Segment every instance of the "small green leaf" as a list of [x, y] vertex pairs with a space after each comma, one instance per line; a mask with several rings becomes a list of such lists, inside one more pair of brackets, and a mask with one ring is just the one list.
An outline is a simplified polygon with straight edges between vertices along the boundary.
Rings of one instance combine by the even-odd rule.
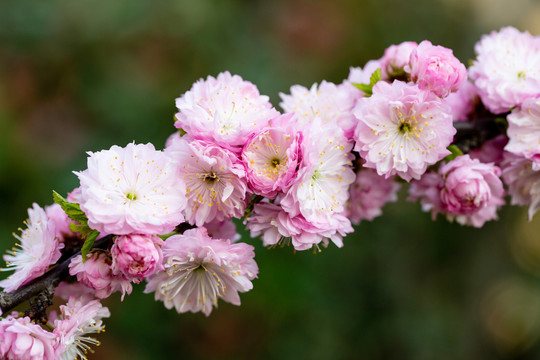
[[88, 235], [81, 249], [81, 253], [83, 261], [84, 263], [85, 261], [87, 256], [90, 251], [91, 250], [94, 243], [99, 234], [100, 233], [96, 230], [92, 230]]
[[87, 223], [87, 218], [84, 212], [80, 208], [78, 204], [69, 202], [59, 194], [55, 191], [53, 191], [53, 198], [56, 203], [59, 204], [69, 218], [74, 221], [81, 223]]
[[372, 94], [372, 87], [370, 84], [352, 83], [352, 85], [356, 87], [358, 89], [367, 94]]
[[494, 120], [494, 121], [496, 125], [502, 133], [506, 133], [506, 132], [508, 128], [508, 122], [506, 118], [502, 117], [496, 117]]
[[370, 83], [368, 84], [352, 83], [353, 86], [364, 92], [366, 97], [368, 97], [372, 95], [372, 91], [373, 87], [377, 82], [382, 80], [382, 74], [381, 69], [378, 69], [372, 73], [370, 77]]
[[380, 68], [379, 68], [371, 74], [370, 79], [370, 83], [371, 85], [375, 85], [378, 81], [382, 80], [382, 72]]
[[187, 134], [187, 132], [181, 128], [178, 128], [178, 131], [180, 135], [180, 137], [182, 137]]
[[453, 160], [459, 156], [463, 156], [463, 152], [454, 144], [452, 144], [447, 147], [447, 148], [451, 153], [444, 158], [444, 161], [448, 162]]
[[159, 235], [156, 235], [160, 238], [165, 241], [166, 240], [170, 237], [174, 235], [176, 235], [179, 233], [173, 232], [171, 233]]
[[83, 255], [83, 263], [86, 259], [86, 256], [92, 247], [95, 240], [99, 234], [98, 231], [93, 229], [88, 226], [88, 219], [85, 213], [80, 209], [79, 204], [69, 202], [63, 197], [55, 191], [53, 191], [53, 198], [56, 203], [59, 204], [66, 214], [74, 223], [70, 223], [69, 227], [71, 230], [80, 234], [82, 240], [85, 240], [80, 253]]

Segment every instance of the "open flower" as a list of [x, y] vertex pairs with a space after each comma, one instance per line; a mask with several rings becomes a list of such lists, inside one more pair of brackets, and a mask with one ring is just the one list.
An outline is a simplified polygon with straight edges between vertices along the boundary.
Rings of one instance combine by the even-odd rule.
[[240, 217], [244, 212], [246, 205], [246, 193], [247, 187], [244, 167], [234, 153], [208, 142], [196, 140], [189, 141], [184, 138], [173, 139], [165, 150], [176, 163], [176, 176], [181, 178], [185, 182], [188, 202], [186, 212], [186, 220], [191, 224], [201, 226], [208, 222], [216, 220], [221, 221], [233, 217]]
[[442, 102], [442, 100], [431, 92], [419, 89], [418, 86], [395, 80], [392, 84], [379, 81], [373, 88], [373, 95], [368, 98], [359, 99], [354, 114], [359, 120], [354, 137], [356, 141], [355, 149], [359, 152], [366, 162], [364, 166], [376, 169], [378, 174], [388, 177], [396, 174], [409, 182], [412, 178], [418, 179], [426, 170], [427, 166], [435, 163], [450, 153], [447, 148], [451, 143], [456, 130], [453, 126], [450, 107]]
[[528, 211], [529, 221], [540, 208], [540, 170], [533, 169], [533, 163], [529, 160], [515, 155], [511, 153], [505, 153], [504, 159], [501, 165], [502, 169], [502, 176], [505, 182], [508, 186], [508, 192], [511, 197], [511, 201], [512, 205], [529, 205]]
[[356, 120], [352, 112], [356, 99], [355, 92], [350, 89], [347, 85], [336, 85], [330, 82], [322, 81], [320, 85], [314, 83], [310, 89], [297, 85], [290, 87], [291, 95], [280, 93], [282, 100], [280, 106], [287, 112], [292, 112], [296, 113], [299, 119], [299, 125], [303, 126], [317, 118], [321, 119], [323, 123], [331, 123], [341, 128], [348, 139], [352, 138], [353, 133], [356, 125]]
[[540, 95], [540, 37], [535, 37], [527, 32], [523, 33], [512, 27], [504, 27], [498, 32], [494, 31], [488, 35], [484, 35], [480, 41], [475, 45], [476, 58], [469, 70], [469, 75], [479, 90], [479, 95], [486, 108], [496, 114], [505, 113], [515, 106], [519, 106], [525, 99]]
[[22, 231], [21, 236], [14, 235], [20, 242], [16, 247], [3, 257], [8, 266], [3, 270], [15, 270], [15, 272], [6, 279], [0, 281], [0, 286], [4, 288], [6, 292], [11, 292], [23, 285], [43, 274], [48, 270], [49, 266], [55, 263], [61, 256], [60, 250], [65, 246], [59, 243], [55, 233], [55, 225], [54, 221], [48, 218], [45, 211], [40, 207], [34, 203], [32, 208], [28, 209], [29, 218], [26, 223], [28, 227]]
[[103, 233], [121, 235], [133, 233], [158, 234], [170, 232], [180, 223], [184, 221], [183, 212], [187, 202], [185, 194], [185, 184], [177, 175], [169, 158], [162, 151], [156, 151], [152, 144], [135, 144], [131, 143], [124, 148], [113, 146], [108, 150], [92, 153], [88, 159], [88, 170], [76, 173], [80, 180], [81, 185], [80, 206], [88, 217], [88, 223], [90, 227]]
[[179, 111], [176, 115], [175, 127], [185, 130], [190, 136], [203, 140], [213, 142], [236, 152], [240, 151], [249, 136], [267, 125], [270, 120], [280, 113], [272, 107], [267, 96], [260, 95], [256, 86], [248, 81], [244, 81], [239, 75], [232, 75], [228, 72], [222, 72], [215, 78], [209, 75], [206, 80], [202, 79], [195, 83], [190, 90], [176, 100], [176, 105]]
[[315, 248], [320, 249], [319, 244], [326, 247], [331, 240], [336, 246], [343, 247], [343, 236], [353, 231], [350, 221], [343, 213], [336, 213], [324, 223], [316, 224], [305, 219], [303, 215], [299, 214], [292, 216], [288, 213], [280, 206], [274, 203], [260, 203], [255, 205], [252, 215], [247, 220], [248, 222], [246, 228], [250, 230], [252, 238], [262, 235], [263, 245], [268, 246], [290, 242], [296, 250], [300, 251]]
[[54, 347], [56, 338], [54, 334], [44, 330], [38, 325], [33, 323], [29, 317], [16, 318], [17, 314], [14, 314], [0, 320], [0, 358], [7, 360], [57, 360]]
[[287, 191], [296, 177], [297, 173], [297, 169], [302, 159], [301, 152], [302, 132], [296, 131], [290, 123], [296, 124], [296, 117], [292, 113], [278, 117], [272, 121], [272, 125], [263, 129], [258, 133], [254, 134], [247, 142], [242, 152], [242, 158], [246, 168], [247, 180], [251, 190], [255, 193], [270, 198], [274, 198], [278, 193]]
[[302, 143], [303, 163], [293, 184], [281, 201], [281, 205], [292, 217], [302, 214], [306, 220], [317, 225], [327, 224], [333, 215], [344, 211], [349, 194], [348, 190], [355, 177], [352, 167], [352, 155], [350, 151], [353, 143], [347, 141], [341, 129], [334, 124], [323, 123], [319, 118], [304, 128], [304, 139]]
[[220, 298], [235, 305], [240, 305], [240, 298], [237, 292], [246, 292], [252, 288], [251, 281], [257, 276], [258, 268], [254, 260], [253, 247], [244, 243], [231, 244], [230, 240], [220, 240], [209, 237], [205, 228], [198, 228], [185, 231], [182, 235], [174, 235], [167, 239], [163, 248], [165, 270], [160, 272], [149, 278], [145, 293], [155, 292], [155, 299], [163, 301], [166, 308], [170, 309], [174, 307], [180, 313], [189, 311], [194, 312], [201, 311], [208, 316]]
[[98, 300], [82, 301], [74, 297], [70, 297], [66, 305], [60, 305], [61, 314], [59, 319], [54, 322], [55, 326], [54, 333], [58, 339], [57, 350], [58, 359], [63, 360], [69, 360], [76, 359], [87, 360], [86, 353], [92, 351], [90, 347], [93, 345], [99, 346], [101, 344], [96, 339], [87, 335], [104, 332], [104, 326], [101, 319], [111, 315], [107, 307], [103, 307]]
[[526, 158], [532, 161], [532, 165], [535, 170], [540, 170], [540, 97], [525, 100], [520, 109], [516, 109], [507, 117], [508, 123], [508, 133], [509, 141], [505, 148], [505, 150]]
[[364, 220], [372, 220], [376, 217], [382, 214], [382, 207], [388, 202], [393, 202], [397, 201], [397, 192], [400, 188], [400, 184], [397, 183], [394, 178], [386, 179], [380, 176], [372, 169], [363, 169], [356, 174], [356, 178], [350, 189], [350, 196], [347, 208], [348, 217], [352, 222], [357, 224]]

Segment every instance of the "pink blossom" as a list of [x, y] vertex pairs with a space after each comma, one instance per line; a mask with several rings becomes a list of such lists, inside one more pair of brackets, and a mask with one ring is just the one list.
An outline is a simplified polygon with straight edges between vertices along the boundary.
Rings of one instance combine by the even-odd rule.
[[64, 242], [64, 238], [77, 238], [80, 236], [78, 234], [72, 231], [69, 227], [69, 225], [71, 222], [69, 218], [63, 210], [60, 205], [55, 203], [49, 206], [45, 207], [45, 211], [48, 218], [54, 222], [55, 228], [55, 236], [60, 242]]
[[486, 141], [478, 148], [473, 149], [468, 153], [472, 159], [477, 159], [483, 163], [494, 163], [498, 166], [503, 159], [504, 149], [506, 144], [508, 143], [508, 138], [502, 134]]
[[167, 239], [163, 247], [164, 263], [165, 271], [161, 271], [149, 278], [145, 293], [155, 292], [155, 299], [163, 301], [166, 308], [170, 309], [174, 306], [179, 313], [190, 311], [195, 312], [201, 311], [208, 316], [220, 298], [235, 305], [240, 305], [240, 298], [237, 292], [245, 292], [253, 288], [252, 281], [257, 275], [258, 268], [254, 260], [253, 247], [244, 243], [231, 244], [229, 240], [220, 240], [209, 237], [205, 228], [188, 229], [181, 235], [174, 235]]
[[304, 129], [304, 139], [302, 143], [303, 167], [298, 170], [297, 178], [292, 186], [280, 202], [283, 207], [293, 218], [300, 213], [308, 221], [318, 227], [325, 227], [331, 220], [334, 214], [343, 213], [349, 196], [348, 190], [355, 178], [351, 162], [353, 157], [351, 153], [352, 143], [347, 141], [341, 130], [331, 124], [325, 124], [319, 119]]
[[419, 45], [415, 42], [407, 41], [396, 45], [392, 45], [386, 49], [383, 56], [380, 60], [380, 67], [382, 70], [382, 78], [385, 80], [391, 80], [395, 79], [402, 80], [406, 80], [407, 75], [404, 69], [409, 63], [410, 58], [412, 51], [416, 49]]
[[329, 123], [334, 124], [342, 129], [347, 138], [351, 140], [356, 124], [356, 118], [352, 115], [352, 110], [355, 104], [356, 98], [355, 94], [348, 86], [342, 85], [336, 85], [330, 82], [322, 81], [320, 85], [314, 83], [310, 89], [297, 85], [290, 87], [291, 95], [280, 93], [282, 100], [280, 106], [287, 112], [294, 112], [298, 117], [298, 123], [301, 128], [312, 121], [316, 118], [320, 118], [323, 123]]
[[429, 90], [441, 97], [445, 97], [452, 92], [456, 92], [467, 79], [467, 71], [465, 67], [453, 54], [452, 50], [441, 46], [434, 46], [429, 40], [423, 40], [411, 53], [409, 65], [404, 68], [410, 75], [412, 80], [423, 90]]
[[235, 223], [231, 220], [225, 220], [221, 221], [214, 221], [207, 223], [204, 225], [207, 230], [209, 236], [213, 238], [229, 240], [233, 243], [239, 241], [242, 236], [238, 232]]
[[259, 132], [251, 136], [247, 142], [242, 152], [242, 159], [246, 169], [247, 180], [250, 188], [254, 193], [269, 198], [275, 198], [278, 193], [287, 191], [296, 177], [297, 172], [297, 168], [302, 159], [300, 146], [302, 141], [302, 133], [294, 130], [292, 124], [296, 124], [297, 118], [291, 113], [279, 117], [273, 120], [271, 126], [264, 128]]
[[370, 79], [372, 74], [378, 69], [382, 69], [382, 64], [380, 59], [378, 60], [371, 60], [367, 62], [363, 68], [357, 67], [351, 67], [349, 73], [347, 80], [343, 83], [349, 85], [351, 89], [356, 89], [357, 94], [357, 98], [364, 96], [364, 93], [351, 84], [370, 84]]
[[420, 200], [423, 212], [431, 212], [433, 221], [436, 219], [437, 214], [441, 213], [445, 213], [441, 199], [440, 193], [444, 185], [442, 177], [437, 171], [428, 171], [418, 180], [412, 180], [409, 189], [409, 194], [408, 201], [415, 201]]
[[507, 117], [508, 123], [508, 128], [507, 132], [509, 141], [505, 148], [505, 150], [528, 159], [532, 161], [533, 170], [540, 170], [540, 98], [532, 98], [524, 101], [520, 109], [516, 109]]
[[73, 282], [73, 283], [65, 281], [61, 281], [55, 290], [54, 296], [59, 297], [67, 301], [71, 296], [81, 299], [90, 300], [94, 298], [95, 293], [94, 289], [83, 284], [79, 282]]
[[95, 296], [101, 299], [109, 297], [113, 292], [122, 291], [122, 301], [126, 293], [131, 295], [132, 287], [130, 282], [124, 278], [122, 274], [116, 275], [112, 273], [112, 260], [103, 252], [89, 253], [85, 262], [81, 261], [83, 256], [79, 255], [73, 259], [69, 265], [69, 274], [73, 276], [77, 275], [77, 280], [87, 286], [95, 290]]
[[52, 264], [56, 263], [61, 255], [60, 249], [64, 248], [64, 244], [60, 244], [56, 236], [54, 221], [50, 220], [43, 209], [34, 203], [32, 208], [28, 209], [29, 218], [26, 222], [27, 228], [19, 235], [13, 234], [20, 243], [4, 256], [7, 266], [4, 270], [15, 270], [15, 272], [6, 279], [0, 281], [0, 285], [7, 292], [11, 292], [23, 285], [45, 273]]
[[272, 246], [278, 244], [284, 244], [290, 241], [295, 249], [299, 251], [306, 250], [313, 248], [319, 248], [319, 244], [326, 247], [330, 240], [339, 247], [343, 247], [343, 236], [353, 231], [350, 221], [343, 213], [337, 213], [327, 219], [326, 223], [314, 223], [306, 220], [304, 216], [300, 214], [293, 216], [285, 211], [278, 204], [266, 203], [260, 203], [255, 205], [252, 215], [247, 219], [248, 223], [246, 228], [250, 230], [252, 238], [262, 235], [263, 244], [266, 246]]
[[113, 274], [122, 273], [127, 279], [138, 283], [142, 280], [158, 271], [163, 269], [162, 264], [162, 255], [161, 246], [163, 242], [159, 237], [150, 235], [140, 235], [132, 234], [117, 237], [111, 249], [112, 263]]
[[357, 173], [355, 181], [350, 189], [350, 196], [347, 208], [348, 217], [352, 222], [357, 224], [364, 220], [372, 220], [383, 213], [381, 209], [386, 203], [397, 201], [397, 192], [401, 186], [392, 178], [386, 179], [380, 176], [372, 169], [363, 169]]
[[486, 221], [497, 219], [497, 209], [504, 204], [504, 192], [502, 182], [499, 177], [501, 173], [500, 169], [492, 164], [485, 164], [475, 159], [471, 159], [468, 154], [456, 158], [440, 168], [440, 173], [444, 180], [444, 185], [441, 191], [441, 199], [442, 205], [450, 219], [454, 218], [459, 223], [463, 225], [470, 225], [476, 227], [482, 227]]
[[457, 91], [450, 94], [442, 100], [450, 106], [454, 121], [467, 121], [472, 113], [473, 113], [480, 100], [477, 94], [477, 89], [470, 81], [465, 81]]
[[55, 339], [55, 335], [42, 329], [39, 325], [32, 323], [29, 317], [16, 318], [17, 314], [17, 313], [0, 320], [0, 358], [7, 360], [56, 360], [54, 345]]
[[76, 188], [71, 192], [67, 194], [67, 201], [79, 204], [80, 203], [82, 199], [82, 195], [80, 186]]
[[176, 138], [165, 151], [175, 160], [177, 169], [175, 173], [185, 182], [188, 202], [186, 212], [186, 220], [191, 224], [202, 225], [213, 220], [222, 221], [229, 218], [242, 216], [246, 206], [246, 195], [247, 185], [245, 177], [245, 169], [235, 154], [211, 143], [197, 140], [188, 141], [184, 138]]
[[498, 32], [494, 31], [488, 35], [484, 35], [480, 41], [475, 45], [476, 59], [469, 69], [469, 75], [479, 90], [479, 95], [486, 108], [496, 114], [504, 113], [521, 104], [528, 98], [540, 96], [540, 37], [534, 37], [527, 32], [523, 33], [512, 27], [505, 27]]
[[256, 86], [250, 82], [243, 80], [239, 75], [232, 75], [228, 72], [222, 72], [215, 78], [209, 75], [206, 80], [201, 79], [192, 86], [191, 90], [175, 100], [179, 111], [176, 115], [175, 127], [182, 129], [195, 138], [213, 142], [234, 151], [240, 151], [249, 136], [266, 126], [271, 119], [280, 114], [273, 108], [267, 96], [260, 95]]
[[452, 124], [452, 119], [449, 106], [443, 103], [441, 99], [428, 91], [420, 90], [418, 86], [395, 80], [392, 84], [380, 81], [373, 88], [373, 95], [368, 98], [359, 99], [354, 112], [359, 121], [355, 134], [356, 143], [355, 148], [366, 162], [364, 166], [376, 169], [378, 174], [387, 178], [396, 174], [409, 182], [412, 178], [418, 179], [425, 172], [428, 165], [434, 164], [450, 153], [447, 149], [451, 142], [456, 131]]
[[58, 357], [57, 358], [61, 360], [86, 359], [85, 355], [88, 351], [92, 351], [90, 347], [92, 345], [100, 346], [100, 342], [95, 339], [86, 335], [96, 333], [100, 333], [104, 331], [104, 326], [101, 319], [105, 317], [111, 317], [108, 308], [102, 306], [100, 302], [96, 300], [86, 301], [78, 299], [74, 297], [70, 297], [66, 305], [60, 305], [61, 314], [60, 318], [54, 321], [55, 326], [54, 333], [58, 340], [56, 352]]
[[88, 159], [88, 169], [77, 173], [81, 183], [81, 198], [80, 207], [88, 217], [88, 225], [102, 233], [121, 235], [133, 233], [158, 234], [171, 232], [179, 223], [184, 221], [183, 211], [186, 205], [185, 183], [176, 174], [174, 167], [169, 158], [162, 151], [156, 151], [152, 144], [135, 144], [131, 143], [124, 148], [113, 146], [108, 150], [92, 153]]
[[502, 176], [505, 182], [508, 186], [508, 192], [511, 196], [511, 205], [529, 205], [528, 214], [530, 221], [534, 215], [540, 208], [540, 170], [534, 170], [532, 162], [529, 160], [515, 155], [511, 153], [505, 153], [504, 160], [501, 165], [502, 169]]

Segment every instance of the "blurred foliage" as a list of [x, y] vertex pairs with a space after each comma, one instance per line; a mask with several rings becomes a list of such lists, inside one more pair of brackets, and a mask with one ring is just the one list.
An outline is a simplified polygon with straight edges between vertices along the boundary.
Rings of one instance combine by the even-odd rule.
[[[52, 203], [52, 188], [64, 194], [78, 185], [73, 170], [84, 170], [87, 152], [132, 142], [152, 142], [159, 148], [173, 131], [174, 99], [190, 88], [197, 79], [228, 70], [250, 80], [277, 105], [280, 94], [296, 83], [307, 86], [324, 79], [338, 83], [348, 76], [349, 66], [363, 66], [367, 60], [380, 57], [387, 46], [407, 40], [427, 40], [451, 48], [464, 63], [474, 56], [473, 45], [483, 34], [507, 24], [522, 28], [539, 23], [540, 8], [534, 1], [456, 0], [333, 0], [243, 0], [110, 1], [106, 0], [2, 0], [0, 10], [0, 251], [13, 245], [11, 233], [20, 226], [32, 201], [44, 205]], [[168, 358], [209, 359], [531, 359], [540, 357], [540, 259], [539, 216], [531, 223], [525, 222], [525, 211], [505, 207], [499, 222], [489, 223], [482, 230], [460, 227], [420, 212], [420, 205], [401, 202], [387, 206], [383, 217], [360, 225], [354, 235], [347, 237], [343, 250], [331, 246], [320, 254], [295, 253], [290, 248], [265, 250], [258, 240], [247, 240], [256, 246], [260, 274], [253, 291], [242, 295], [242, 307], [221, 303], [208, 319], [201, 314], [176, 314], [142, 293], [141, 285], [121, 304], [117, 295], [106, 301], [113, 314], [93, 359], [163, 359]]]

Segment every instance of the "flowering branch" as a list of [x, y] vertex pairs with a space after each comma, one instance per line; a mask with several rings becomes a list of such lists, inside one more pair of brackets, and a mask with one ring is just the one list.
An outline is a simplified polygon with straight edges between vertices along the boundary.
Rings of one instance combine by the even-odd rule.
[[[111, 314], [94, 298], [105, 299], [115, 291], [130, 295], [133, 283], [146, 282], [145, 292], [179, 312], [201, 312], [208, 316], [221, 300], [240, 305], [239, 293], [251, 290], [258, 273], [253, 246], [241, 241], [232, 218], [241, 219], [253, 238], [261, 235], [262, 245], [291, 244], [296, 252], [328, 246], [331, 242], [342, 248], [344, 236], [354, 231], [353, 225], [380, 215], [386, 202], [396, 201], [401, 183], [410, 183], [408, 200], [421, 201], [422, 209], [467, 226], [482, 227], [485, 222], [497, 219], [497, 212], [505, 203], [504, 179], [513, 204], [528, 205], [530, 218], [540, 209], [540, 99], [534, 71], [499, 66], [492, 59], [502, 57], [500, 64], [520, 64], [516, 59], [503, 58], [536, 51], [534, 59], [540, 59], [540, 40], [508, 27], [483, 39], [475, 49], [479, 55], [468, 70], [449, 49], [424, 41], [419, 44], [408, 42], [389, 47], [381, 59], [369, 61], [363, 69], [352, 68], [348, 79], [338, 85], [323, 81], [307, 89], [299, 85], [291, 86], [290, 95], [281, 93], [281, 114], [253, 84], [227, 72], [196, 82], [191, 89], [176, 100], [175, 127], [179, 130], [170, 136], [163, 152], [150, 144], [128, 144], [89, 154], [87, 169], [76, 173], [81, 184], [65, 198], [55, 193], [55, 204], [44, 209], [34, 203], [17, 246], [3, 257], [14, 274], [0, 282], [0, 309], [5, 313], [26, 300], [35, 299], [24, 314], [13, 313], [0, 320], [0, 337], [10, 340], [0, 344], [0, 357], [8, 359], [29, 349], [18, 337], [22, 330], [37, 341], [30, 351], [40, 352], [40, 359], [86, 358], [84, 354], [97, 341], [83, 335], [102, 331], [101, 319]], [[45, 330], [37, 322], [47, 323], [47, 309], [57, 286], [65, 279], [69, 290], [56, 292], [66, 298], [58, 319]], [[501, 43], [524, 48], [499, 51]], [[110, 234], [97, 241], [98, 234]]]
[[[34, 297], [44, 293], [52, 297], [55, 289], [62, 280], [66, 279], [69, 275], [69, 263], [76, 257], [82, 253], [79, 251], [67, 259], [59, 263], [51, 269], [39, 277], [22, 286], [15, 291], [11, 292], [0, 291], [0, 308], [3, 313], [7, 313], [20, 304]], [[95, 242], [93, 248], [102, 248], [106, 247], [113, 237], [111, 234], [100, 239]]]

